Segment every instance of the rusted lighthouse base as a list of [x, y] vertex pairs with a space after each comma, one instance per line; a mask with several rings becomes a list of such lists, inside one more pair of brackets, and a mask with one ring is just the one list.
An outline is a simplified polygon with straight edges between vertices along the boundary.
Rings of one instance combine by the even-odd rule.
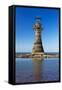
[[41, 42], [39, 43], [34, 43], [34, 46], [32, 50], [32, 54], [44, 54], [44, 50]]

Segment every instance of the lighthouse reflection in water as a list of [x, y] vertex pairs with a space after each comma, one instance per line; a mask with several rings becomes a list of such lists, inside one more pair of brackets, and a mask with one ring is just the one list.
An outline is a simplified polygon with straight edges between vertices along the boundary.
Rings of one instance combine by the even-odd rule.
[[37, 58], [24, 58], [26, 59], [22, 58], [16, 58], [16, 83], [22, 83], [37, 82], [44, 82], [51, 81], [55, 81], [59, 80], [59, 58], [47, 58], [43, 59]]

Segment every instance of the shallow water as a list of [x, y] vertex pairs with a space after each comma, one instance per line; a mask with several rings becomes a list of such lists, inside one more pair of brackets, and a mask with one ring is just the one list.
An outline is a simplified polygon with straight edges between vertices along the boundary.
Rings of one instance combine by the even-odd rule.
[[47, 81], [58, 81], [59, 79], [59, 58], [51, 58], [45, 59], [47, 58], [40, 60], [42, 59], [38, 59], [34, 58], [35, 59], [27, 58], [16, 58], [16, 83], [32, 82], [38, 82], [42, 81], [40, 82]]

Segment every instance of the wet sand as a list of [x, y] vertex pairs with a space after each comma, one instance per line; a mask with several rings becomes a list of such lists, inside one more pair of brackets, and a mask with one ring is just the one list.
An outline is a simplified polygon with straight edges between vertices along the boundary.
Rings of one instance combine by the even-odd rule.
[[59, 56], [60, 55], [56, 53], [54, 54], [55, 53], [50, 54], [52, 53], [40, 53], [36, 54], [26, 53], [16, 53], [16, 58], [58, 58]]

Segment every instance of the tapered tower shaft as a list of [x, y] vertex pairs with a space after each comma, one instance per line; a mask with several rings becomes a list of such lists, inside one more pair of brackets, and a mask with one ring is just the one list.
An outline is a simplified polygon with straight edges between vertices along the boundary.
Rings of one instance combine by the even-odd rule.
[[35, 33], [35, 40], [34, 45], [32, 51], [33, 54], [40, 53], [44, 52], [42, 44], [41, 31], [42, 33], [42, 26], [40, 22], [40, 18], [36, 18], [36, 21], [34, 25], [33, 24], [33, 28]]

